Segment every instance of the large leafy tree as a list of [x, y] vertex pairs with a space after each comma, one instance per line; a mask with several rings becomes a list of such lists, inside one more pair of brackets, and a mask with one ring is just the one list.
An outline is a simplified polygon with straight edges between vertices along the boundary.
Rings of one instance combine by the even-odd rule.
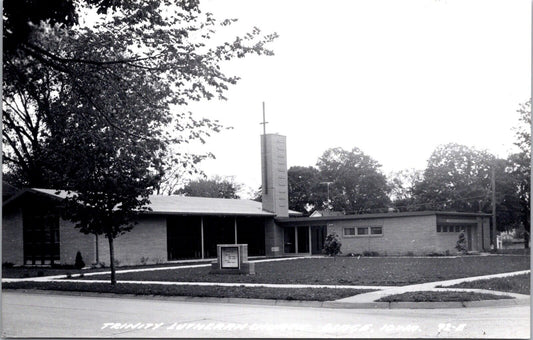
[[461, 145], [453, 143], [437, 147], [430, 157], [423, 175], [423, 180], [418, 182], [413, 189], [413, 196], [418, 210], [444, 210], [467, 211], [473, 212], [490, 210], [491, 168], [495, 161], [495, 157], [484, 151], [480, 151]]
[[239, 195], [236, 193], [240, 190], [241, 186], [230, 177], [226, 178], [216, 176], [210, 179], [202, 179], [191, 181], [182, 188], [176, 191], [178, 193], [187, 196], [219, 198], [238, 199]]
[[[3, 140], [6, 165], [10, 176], [23, 185], [65, 188], [72, 193], [67, 200], [66, 215], [85, 233], [103, 234], [108, 238], [110, 246], [112, 277], [114, 283], [113, 239], [131, 228], [138, 213], [147, 207], [149, 193], [158, 188], [170, 162], [178, 166], [191, 165], [191, 160], [186, 154], [170, 153], [172, 147], [195, 140], [203, 142], [210, 133], [221, 128], [217, 122], [197, 118], [183, 108], [190, 102], [205, 99], [224, 98], [224, 92], [239, 79], [224, 73], [221, 66], [225, 61], [251, 54], [266, 55], [273, 53], [264, 47], [275, 35], [262, 37], [258, 28], [229, 42], [213, 44], [211, 38], [218, 31], [231, 24], [233, 20], [218, 22], [208, 13], [203, 13], [196, 1], [92, 1], [72, 3], [51, 2], [50, 6], [54, 8], [41, 13], [28, 11], [29, 19], [15, 9], [19, 6], [11, 0], [4, 10], [6, 47], [4, 54]], [[77, 22], [78, 13], [92, 12], [96, 20], [90, 23]], [[36, 2], [28, 0], [21, 5], [31, 7]]]
[[314, 167], [294, 166], [288, 169], [288, 181], [289, 203], [289, 209], [301, 212], [310, 212], [311, 210], [320, 208], [327, 199], [326, 195], [326, 187], [321, 187], [320, 177], [320, 173], [318, 169]]
[[388, 195], [389, 189], [386, 178], [382, 173], [380, 164], [357, 148], [348, 151], [341, 148], [333, 148], [325, 151], [318, 161], [317, 164], [321, 174], [322, 181], [328, 181], [333, 182], [330, 186], [330, 202], [331, 208], [349, 213], [362, 213], [386, 211], [390, 202]]

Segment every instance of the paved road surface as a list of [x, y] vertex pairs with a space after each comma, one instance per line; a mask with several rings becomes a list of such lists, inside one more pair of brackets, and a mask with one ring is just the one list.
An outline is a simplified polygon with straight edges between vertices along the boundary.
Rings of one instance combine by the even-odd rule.
[[326, 309], [322, 308], [248, 305], [127, 298], [88, 297], [46, 294], [34, 294], [4, 291], [2, 295], [2, 337], [9, 337], [451, 337], [530, 338], [530, 317], [529, 306], [419, 310]]

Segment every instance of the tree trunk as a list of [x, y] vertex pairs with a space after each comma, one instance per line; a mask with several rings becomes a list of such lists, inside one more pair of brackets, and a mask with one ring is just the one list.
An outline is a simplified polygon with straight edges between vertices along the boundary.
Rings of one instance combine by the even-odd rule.
[[114, 285], [116, 284], [115, 268], [114, 257], [114, 253], [113, 238], [111, 235], [107, 235], [108, 241], [109, 241], [110, 255], [110, 259], [111, 279], [111, 284]]

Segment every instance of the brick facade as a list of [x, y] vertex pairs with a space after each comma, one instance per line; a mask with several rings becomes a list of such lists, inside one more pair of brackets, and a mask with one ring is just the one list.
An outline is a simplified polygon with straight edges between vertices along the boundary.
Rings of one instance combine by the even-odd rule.
[[60, 264], [74, 264], [77, 252], [80, 251], [84, 263], [88, 266], [95, 262], [95, 236], [81, 233], [78, 229], [74, 227], [74, 223], [66, 220], [60, 219], [59, 223], [60, 231]]
[[3, 210], [2, 225], [2, 263], [12, 263], [15, 265], [23, 265], [23, 231], [22, 212], [20, 208], [18, 209]]
[[[136, 265], [141, 264], [142, 260], [146, 263], [150, 264], [166, 262], [168, 257], [167, 250], [167, 225], [166, 216], [154, 215], [150, 216], [143, 216], [131, 231], [117, 237], [114, 241], [115, 260], [120, 266], [127, 265]], [[99, 235], [99, 260], [108, 266], [110, 262], [108, 239]]]
[[[327, 234], [335, 232], [339, 237], [342, 244], [341, 251], [345, 254], [351, 253], [376, 252], [382, 255], [403, 255], [410, 254], [419, 255], [434, 252], [447, 247], [448, 242], [441, 244], [436, 242], [436, 217], [434, 216], [420, 216], [412, 217], [352, 220], [334, 221], [327, 224]], [[383, 235], [373, 235], [357, 236], [357, 227], [382, 227]], [[344, 228], [356, 228], [354, 236], [347, 236], [343, 234]]]

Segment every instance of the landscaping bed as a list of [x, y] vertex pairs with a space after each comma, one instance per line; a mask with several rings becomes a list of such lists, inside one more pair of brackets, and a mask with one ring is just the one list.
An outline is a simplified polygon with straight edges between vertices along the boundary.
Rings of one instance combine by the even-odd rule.
[[521, 294], [530, 295], [530, 283], [531, 277], [530, 273], [526, 274], [520, 275], [515, 275], [507, 277], [489, 279], [473, 281], [469, 282], [465, 282], [451, 286], [446, 286], [446, 288], [465, 288], [482, 289], [515, 293]]
[[178, 296], [210, 297], [225, 298], [246, 298], [288, 300], [313, 301], [331, 301], [371, 291], [373, 290], [345, 289], [317, 288], [279, 288], [257, 287], [234, 287], [212, 286], [189, 286], [134, 284], [126, 284], [118, 283], [114, 286], [108, 283], [60, 282], [11, 282], [2, 284], [2, 289], [31, 289], [65, 291], [88, 292], [145, 295]]
[[489, 300], [508, 299], [512, 299], [513, 297], [502, 295], [487, 294], [483, 293], [461, 292], [424, 291], [418, 291], [416, 292], [408, 292], [400, 294], [392, 295], [381, 298], [376, 302], [453, 302], [474, 301]]
[[[117, 274], [117, 280], [166, 281], [189, 282], [221, 282], [254, 283], [353, 285], [378, 285], [393, 286], [413, 284], [516, 271], [530, 269], [530, 256], [462, 256], [464, 257], [423, 258], [363, 257], [359, 258], [353, 257], [323, 258], [311, 258], [283, 261], [255, 263], [256, 275], [218, 275], [209, 273], [210, 267], [152, 271], [132, 273]], [[83, 279], [109, 280], [109, 274], [102, 275], [87, 276]]]

